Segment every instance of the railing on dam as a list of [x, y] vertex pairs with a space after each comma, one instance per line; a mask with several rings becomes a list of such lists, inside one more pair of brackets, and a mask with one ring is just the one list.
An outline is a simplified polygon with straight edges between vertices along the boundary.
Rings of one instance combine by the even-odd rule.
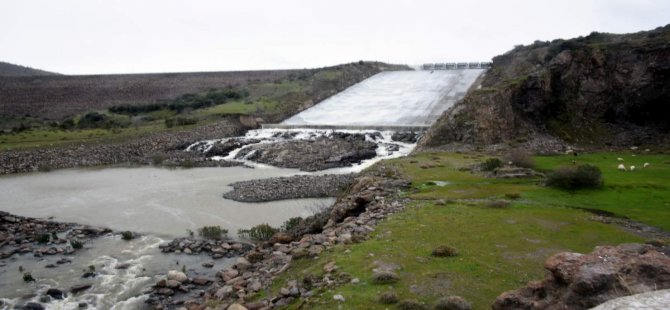
[[446, 63], [429, 63], [423, 64], [421, 68], [424, 70], [449, 70], [470, 69], [487, 69], [491, 68], [492, 64], [491, 62], [448, 62]]

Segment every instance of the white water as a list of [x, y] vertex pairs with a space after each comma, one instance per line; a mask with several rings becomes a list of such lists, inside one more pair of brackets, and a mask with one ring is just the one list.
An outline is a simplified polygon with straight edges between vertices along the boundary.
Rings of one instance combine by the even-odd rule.
[[311, 125], [352, 126], [428, 126], [435, 122], [440, 115], [463, 97], [474, 82], [485, 70], [479, 69], [461, 70], [413, 71], [395, 71], [379, 73], [353, 86], [286, 120], [281, 124], [306, 126]]

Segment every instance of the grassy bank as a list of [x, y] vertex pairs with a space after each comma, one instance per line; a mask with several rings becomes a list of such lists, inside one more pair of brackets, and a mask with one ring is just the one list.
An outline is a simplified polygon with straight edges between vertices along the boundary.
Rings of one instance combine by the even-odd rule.
[[[625, 174], [616, 170], [618, 154], [579, 155], [578, 161], [597, 165], [604, 171], [605, 187], [599, 190], [568, 192], [545, 188], [538, 179], [506, 180], [483, 178], [464, 169], [486, 157], [447, 153], [425, 154], [383, 162], [397, 168], [412, 181], [412, 190], [402, 194], [411, 199], [410, 208], [385, 220], [365, 242], [337, 247], [316, 259], [300, 259], [273, 284], [275, 293], [290, 280], [300, 280], [309, 275], [324, 275], [323, 266], [333, 260], [341, 271], [361, 281], [357, 284], [349, 284], [329, 290], [321, 290], [307, 301], [295, 301], [289, 309], [394, 309], [394, 305], [385, 305], [378, 302], [379, 293], [394, 292], [401, 299], [414, 299], [429, 305], [442, 296], [459, 295], [472, 302], [474, 309], [487, 309], [500, 293], [523, 286], [528, 281], [541, 279], [544, 273], [543, 264], [547, 257], [562, 251], [590, 252], [595, 246], [645, 241], [617, 227], [590, 220], [593, 214], [578, 208], [601, 209], [667, 229], [670, 194], [666, 187], [670, 157], [662, 155], [637, 155], [634, 160], [653, 164], [648, 169]], [[373, 268], [380, 263], [397, 265], [400, 281], [392, 284], [372, 284]], [[572, 165], [573, 156], [535, 157], [538, 169], [549, 170], [561, 165]], [[430, 251], [441, 245], [453, 246], [460, 254], [455, 257], [432, 257]], [[334, 294], [342, 294], [347, 300], [343, 303], [333, 299]], [[644, 205], [630, 205], [643, 201]]]

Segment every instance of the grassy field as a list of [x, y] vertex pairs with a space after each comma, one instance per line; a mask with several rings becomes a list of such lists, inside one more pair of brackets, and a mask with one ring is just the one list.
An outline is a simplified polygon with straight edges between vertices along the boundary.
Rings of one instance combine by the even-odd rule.
[[[543, 264], [547, 257], [562, 251], [590, 252], [595, 246], [645, 241], [617, 227], [590, 220], [593, 214], [576, 208], [601, 209], [667, 229], [670, 194], [666, 187], [670, 156], [663, 155], [627, 156], [625, 162], [648, 162], [652, 164], [649, 168], [631, 173], [622, 173], [616, 170], [618, 154], [594, 154], [578, 156], [578, 161], [598, 165], [603, 171], [606, 186], [600, 190], [568, 192], [544, 188], [540, 179], [510, 180], [486, 179], [463, 169], [485, 157], [444, 153], [395, 159], [384, 164], [397, 166], [412, 182], [413, 189], [403, 194], [411, 199], [411, 208], [389, 218], [377, 227], [369, 240], [358, 244], [339, 246], [315, 260], [300, 259], [273, 284], [275, 292], [289, 280], [300, 280], [308, 274], [322, 275], [325, 263], [335, 261], [339, 270], [361, 280], [359, 284], [349, 284], [327, 291], [321, 291], [306, 304], [293, 303], [291, 309], [391, 309], [395, 307], [378, 303], [378, 294], [393, 291], [402, 299], [414, 299], [430, 305], [442, 296], [459, 295], [472, 302], [474, 309], [488, 309], [495, 298], [504, 291], [519, 288], [529, 281], [542, 279], [544, 273]], [[378, 261], [399, 266], [400, 282], [380, 286], [372, 283], [372, 270]], [[572, 163], [573, 156], [535, 157], [537, 167], [546, 170]], [[454, 246], [459, 252], [457, 257], [439, 258], [430, 256], [431, 250], [440, 245]], [[489, 203], [503, 200], [510, 202], [507, 207], [494, 207]], [[333, 294], [342, 294], [347, 302], [341, 303], [333, 300]], [[645, 207], [628, 205], [643, 201]], [[436, 204], [437, 199], [446, 200], [446, 205]]]

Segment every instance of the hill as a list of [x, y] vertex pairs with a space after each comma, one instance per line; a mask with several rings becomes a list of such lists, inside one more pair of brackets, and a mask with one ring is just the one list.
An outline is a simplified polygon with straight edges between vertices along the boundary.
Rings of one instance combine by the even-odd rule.
[[[313, 85], [314, 93], [326, 88], [329, 92], [315, 96], [321, 99], [331, 95], [332, 87], [329, 83], [341, 83], [343, 88], [391, 66], [379, 63], [360, 63], [344, 65], [317, 69], [260, 71], [214, 72], [138, 74], [63, 76], [17, 77], [0, 77], [0, 114], [14, 118], [27, 116], [55, 120], [94, 110], [100, 110], [119, 105], [144, 105], [175, 98], [187, 94], [194, 94], [227, 87], [247, 88], [251, 85], [274, 84], [280, 85], [284, 82], [296, 82], [305, 81], [315, 76], [318, 85]], [[302, 100], [307, 98], [284, 98], [288, 100]]]
[[429, 131], [422, 143], [422, 147], [436, 147], [456, 143], [480, 145], [503, 144], [537, 148], [547, 147], [536, 142], [549, 140], [594, 148], [639, 145], [667, 144], [670, 126], [666, 118], [670, 110], [670, 25], [649, 31], [621, 35], [592, 32], [589, 36], [567, 40], [539, 41], [527, 46], [519, 46], [508, 52], [493, 59], [493, 66], [486, 74], [478, 88], [470, 92], [461, 102], [445, 113]]
[[0, 62], [0, 76], [50, 76], [59, 75], [58, 73], [50, 72], [23, 66], [9, 63], [5, 62]]

